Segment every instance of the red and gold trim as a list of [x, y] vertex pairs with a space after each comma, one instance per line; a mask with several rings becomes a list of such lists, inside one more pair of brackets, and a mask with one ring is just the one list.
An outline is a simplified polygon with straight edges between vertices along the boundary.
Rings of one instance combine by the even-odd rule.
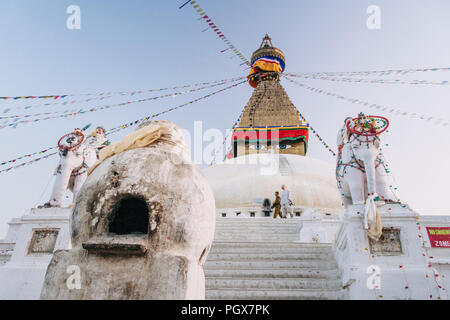
[[309, 127], [305, 126], [295, 126], [283, 127], [278, 127], [238, 127], [233, 129], [232, 141], [239, 140], [243, 140], [251, 142], [274, 140], [280, 141], [284, 141], [289, 140], [291, 141], [300, 139], [305, 141], [306, 145], [308, 143], [309, 131]]

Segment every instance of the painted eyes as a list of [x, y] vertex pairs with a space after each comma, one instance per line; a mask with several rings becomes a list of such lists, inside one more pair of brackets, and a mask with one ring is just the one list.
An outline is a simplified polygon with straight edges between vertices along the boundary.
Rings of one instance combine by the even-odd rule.
[[[263, 145], [250, 145], [249, 148], [255, 150], [262, 150], [267, 148], [267, 146]], [[277, 147], [275, 148], [283, 150], [285, 149], [288, 149], [292, 147], [292, 145], [282, 144], [284, 145], [277, 145], [273, 147]]]
[[266, 146], [262, 145], [250, 145], [249, 148], [255, 150], [262, 150], [266, 148]]

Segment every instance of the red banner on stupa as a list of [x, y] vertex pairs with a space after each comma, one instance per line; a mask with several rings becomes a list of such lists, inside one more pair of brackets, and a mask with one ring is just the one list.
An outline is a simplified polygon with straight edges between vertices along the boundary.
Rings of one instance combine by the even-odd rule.
[[309, 127], [303, 126], [297, 126], [293, 127], [272, 127], [256, 128], [252, 127], [244, 128], [237, 128], [233, 129], [232, 141], [239, 140], [243, 140], [251, 142], [258, 141], [283, 141], [290, 140], [292, 141], [301, 139], [307, 143], [308, 139]]

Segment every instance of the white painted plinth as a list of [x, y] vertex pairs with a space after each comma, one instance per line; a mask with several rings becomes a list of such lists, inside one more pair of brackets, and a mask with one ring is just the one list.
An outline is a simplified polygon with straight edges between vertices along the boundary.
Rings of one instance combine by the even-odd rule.
[[51, 229], [59, 231], [53, 251], [70, 248], [70, 242], [69, 221], [72, 209], [50, 208], [44, 209], [32, 209], [25, 215], [18, 219], [14, 219], [9, 223], [10, 227], [4, 243], [8, 243], [9, 247], [14, 249], [10, 251], [10, 260], [4, 264], [0, 266], [0, 299], [39, 299], [47, 267], [52, 257], [53, 253], [30, 253], [30, 244], [35, 230]]
[[[396, 255], [375, 254], [371, 252], [368, 239], [363, 228], [362, 217], [364, 210], [364, 205], [352, 205], [341, 213], [342, 224], [336, 235], [334, 246], [335, 256], [341, 273], [342, 284], [347, 287], [349, 299], [419, 299], [423, 300], [438, 299], [449, 299], [446, 290], [439, 289], [433, 270], [429, 265], [428, 257], [425, 253], [417, 226], [417, 214], [407, 207], [396, 204], [388, 204], [378, 208], [381, 215], [383, 227], [400, 229], [400, 236], [402, 252]], [[370, 276], [380, 276], [379, 288], [370, 288], [367, 283]]]
[[299, 242], [306, 243], [332, 243], [336, 232], [339, 227], [340, 223], [335, 216], [325, 219], [324, 215], [314, 209], [310, 208], [311, 209], [305, 209], [300, 218], [301, 223], [300, 234]]

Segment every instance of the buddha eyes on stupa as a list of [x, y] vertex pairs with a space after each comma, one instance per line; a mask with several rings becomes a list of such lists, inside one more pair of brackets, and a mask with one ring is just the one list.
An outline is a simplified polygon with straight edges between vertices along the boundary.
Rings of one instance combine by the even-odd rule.
[[261, 150], [266, 149], [266, 146], [262, 145], [250, 145], [249, 148], [255, 150]]

